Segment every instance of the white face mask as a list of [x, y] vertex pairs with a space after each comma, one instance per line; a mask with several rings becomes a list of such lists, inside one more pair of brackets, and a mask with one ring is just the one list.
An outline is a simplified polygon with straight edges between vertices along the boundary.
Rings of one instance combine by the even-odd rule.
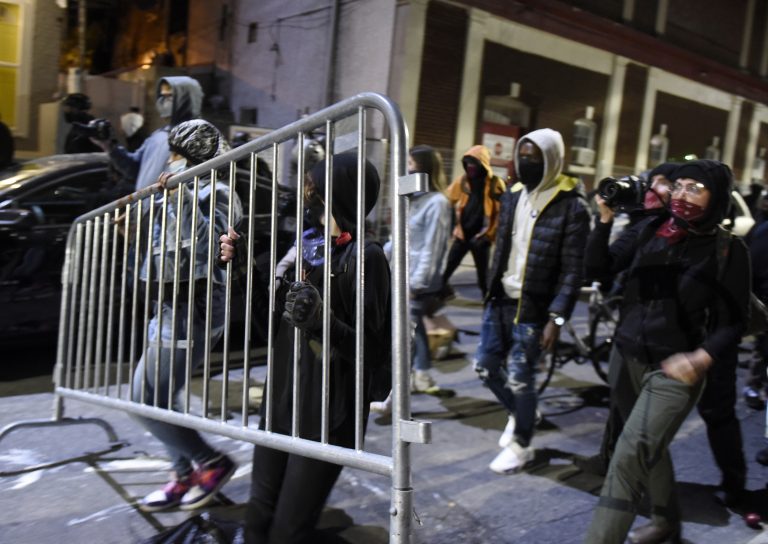
[[175, 160], [168, 163], [167, 172], [172, 174], [176, 174], [186, 169], [187, 165], [187, 161], [184, 157], [179, 159]]

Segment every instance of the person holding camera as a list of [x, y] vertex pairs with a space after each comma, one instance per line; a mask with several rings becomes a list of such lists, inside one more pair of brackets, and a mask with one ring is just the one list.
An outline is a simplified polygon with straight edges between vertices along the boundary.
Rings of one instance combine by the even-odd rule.
[[535, 374], [540, 352], [554, 348], [561, 327], [570, 316], [576, 303], [582, 283], [582, 256], [589, 228], [589, 218], [586, 204], [579, 190], [579, 180], [561, 173], [564, 160], [564, 144], [560, 132], [545, 128], [531, 132], [518, 141], [515, 151], [515, 165], [519, 182], [502, 196], [498, 228], [482, 322], [480, 340], [475, 357], [475, 367], [480, 379], [494, 394], [509, 414], [507, 425], [499, 441], [502, 450], [490, 464], [490, 470], [502, 474], [516, 472], [534, 458], [534, 451], [531, 446], [537, 411]]
[[[721, 363], [710, 368], [697, 409], [707, 428], [708, 441], [716, 463], [723, 474], [719, 489], [715, 491], [715, 500], [727, 506], [734, 506], [743, 500], [747, 470], [740, 424], [735, 411], [737, 395], [736, 384], [736, 372], [739, 346], [735, 345], [723, 353]], [[650, 236], [644, 229], [654, 229], [653, 220], [662, 216], [669, 219], [670, 191], [676, 170], [683, 165], [674, 163], [663, 163], [652, 170], [648, 176], [650, 185], [647, 191], [636, 184], [632, 187], [626, 186], [626, 190], [617, 189], [623, 180], [605, 179], [598, 193], [608, 199], [601, 208], [601, 219], [596, 228], [612, 224], [614, 209], [620, 209], [639, 201], [643, 202], [642, 211], [631, 227], [609, 248], [601, 247], [610, 254], [595, 254], [586, 267], [586, 278], [612, 282], [610, 271], [606, 278], [603, 263], [611, 262], [613, 256], [622, 252], [623, 244], [632, 244], [637, 236]], [[633, 398], [631, 383], [627, 376], [625, 364], [614, 344], [609, 361], [609, 384], [611, 388], [611, 406], [598, 460], [600, 465], [599, 471], [604, 474], [631, 406], [621, 405], [620, 399]]]
[[[629, 223], [610, 245], [600, 246], [600, 249], [609, 253], [620, 253], [624, 244], [633, 242], [638, 232], [642, 232], [653, 221], [661, 215], [668, 215], [667, 207], [670, 199], [671, 177], [679, 163], [661, 163], [647, 174], [648, 181], [631, 176], [617, 180], [613, 178], [604, 178], [594, 192], [594, 199], [598, 204], [599, 211], [595, 220], [597, 228], [607, 229], [612, 239], [613, 221], [615, 212], [626, 212], [629, 216]], [[623, 361], [614, 344], [608, 359], [608, 384], [610, 388], [610, 399], [609, 412], [604, 431], [599, 454], [583, 465], [589, 471], [604, 475], [622, 428], [624, 419], [619, 406], [618, 400], [631, 393], [631, 384], [626, 375]], [[615, 274], [601, 265], [605, 259], [610, 259], [609, 255], [594, 256], [593, 261], [601, 266], [594, 266], [592, 262], [585, 262], [585, 276], [587, 284], [597, 280], [601, 285], [601, 289], [610, 289], [611, 293], [621, 294], [624, 274]], [[648, 190], [643, 186], [648, 183]]]
[[117, 145], [110, 132], [93, 135], [90, 140], [109, 154], [112, 163], [124, 178], [135, 180], [135, 191], [156, 183], [159, 175], [164, 171], [169, 159], [168, 139], [170, 130], [182, 122], [199, 118], [204, 94], [198, 81], [188, 76], [175, 76], [160, 79], [157, 84], [156, 91], [157, 96], [156, 105], [158, 115], [166, 124], [152, 133], [135, 152], [131, 152], [121, 145]]
[[443, 287], [441, 294], [444, 298], [450, 298], [454, 296], [448, 281], [467, 253], [471, 252], [476, 267], [477, 283], [484, 299], [486, 295], [488, 260], [491, 244], [495, 238], [500, 206], [499, 201], [501, 196], [506, 190], [505, 183], [492, 172], [490, 161], [490, 151], [484, 145], [474, 145], [461, 157], [464, 174], [455, 178], [444, 192], [455, 211], [455, 226], [453, 232], [453, 242], [450, 247], [444, 272], [442, 277]]
[[101, 147], [90, 140], [86, 131], [86, 127], [95, 117], [87, 112], [91, 109], [92, 104], [89, 97], [82, 93], [70, 93], [62, 101], [62, 109], [65, 122], [69, 123], [71, 127], [65, 138], [63, 150], [64, 154], [85, 153], [98, 152], [102, 151]]
[[607, 248], [613, 212], [598, 198], [602, 218], [588, 238], [585, 260], [589, 268], [615, 273], [627, 270], [620, 320], [615, 333], [614, 342], [631, 386], [631, 394], [616, 399], [626, 420], [610, 462], [601, 495], [585, 541], [592, 543], [623, 543], [635, 517], [643, 492], [647, 492], [651, 500], [652, 522], [629, 533], [630, 541], [636, 543], [680, 541], [681, 518], [674, 490], [674, 474], [668, 447], [682, 423], [699, 400], [709, 372], [728, 364], [746, 326], [750, 288], [749, 256], [741, 239], [730, 239], [724, 254], [718, 255], [719, 224], [727, 214], [733, 181], [730, 167], [717, 161], [697, 160], [680, 165], [671, 175], [674, 182], [670, 189], [670, 215], [656, 216], [644, 229], [634, 229], [624, 238], [620, 247]]

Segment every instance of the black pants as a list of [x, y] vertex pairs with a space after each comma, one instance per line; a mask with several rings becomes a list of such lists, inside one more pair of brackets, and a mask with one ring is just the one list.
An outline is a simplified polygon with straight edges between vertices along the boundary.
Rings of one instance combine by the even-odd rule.
[[746, 467], [740, 423], [736, 416], [735, 409], [737, 395], [736, 388], [737, 348], [711, 367], [707, 375], [707, 383], [697, 407], [700, 415], [706, 424], [708, 440], [715, 460], [722, 474], [722, 488], [730, 492], [738, 492], [744, 489], [746, 478]]
[[768, 368], [768, 334], [764, 333], [756, 335], [752, 361], [750, 362], [749, 374], [747, 382], [748, 386], [759, 392], [764, 389], [768, 391], [768, 379], [766, 375], [766, 368]]
[[[251, 495], [247, 506], [245, 525], [245, 544], [300, 544], [317, 542], [314, 536], [315, 528], [327, 499], [341, 471], [342, 466], [256, 445], [254, 449], [252, 469]], [[330, 433], [330, 443], [350, 448], [354, 445], [354, 420], [344, 423], [341, 428]]]
[[490, 243], [487, 237], [483, 236], [477, 240], [464, 240], [454, 239], [448, 254], [446, 268], [443, 277], [443, 285], [447, 284], [451, 276], [460, 264], [467, 252], [471, 252], [475, 263], [478, 285], [484, 298], [486, 294], [487, 286], [487, 273]]

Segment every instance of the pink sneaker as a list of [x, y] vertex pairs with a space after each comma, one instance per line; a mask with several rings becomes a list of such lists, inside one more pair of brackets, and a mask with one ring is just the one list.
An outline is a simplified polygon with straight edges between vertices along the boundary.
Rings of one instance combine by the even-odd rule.
[[167, 483], [162, 489], [154, 491], [143, 498], [138, 502], [139, 509], [145, 512], [155, 512], [176, 507], [180, 505], [184, 496], [188, 493], [192, 486], [192, 481], [190, 476], [181, 479], [177, 479]]
[[221, 455], [215, 459], [199, 467], [193, 473], [192, 478], [194, 485], [182, 496], [180, 507], [183, 510], [192, 510], [203, 506], [212, 500], [222, 487], [227, 483], [234, 473], [236, 469], [235, 463], [226, 455]]

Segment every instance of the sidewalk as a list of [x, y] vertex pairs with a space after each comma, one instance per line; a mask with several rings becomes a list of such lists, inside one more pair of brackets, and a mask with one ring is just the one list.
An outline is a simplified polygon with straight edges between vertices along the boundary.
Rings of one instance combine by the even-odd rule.
[[[538, 451], [533, 467], [518, 475], [498, 476], [487, 468], [499, 449], [496, 443], [507, 417], [472, 371], [471, 358], [479, 337], [461, 332], [452, 357], [436, 363], [434, 374], [440, 386], [455, 390], [455, 397], [413, 396], [414, 418], [433, 421], [433, 444], [412, 447], [414, 470], [414, 541], [425, 544], [494, 543], [582, 543], [602, 480], [577, 468], [573, 460], [597, 453], [606, 415], [606, 389], [591, 367], [568, 363], [553, 379], [540, 402], [545, 417], [533, 442]], [[102, 417], [114, 426], [123, 444], [111, 448], [103, 431], [94, 426], [18, 430], [0, 443], [0, 512], [0, 543], [136, 543], [191, 516], [183, 511], [148, 515], [137, 510], [134, 501], [165, 482], [168, 464], [162, 447], [125, 414], [71, 401], [66, 403], [67, 416]], [[767, 533], [748, 528], [739, 516], [716, 504], [710, 495], [719, 480], [701, 419], [694, 413], [685, 423], [672, 447], [685, 523], [684, 541], [699, 544], [743, 544], [768, 543]], [[327, 535], [347, 544], [375, 544], [388, 542], [389, 483], [385, 478], [356, 470], [344, 469], [321, 521]], [[0, 383], [0, 427], [23, 419], [51, 417], [50, 377]], [[767, 469], [754, 462], [755, 453], [764, 446], [764, 413], [747, 409], [739, 397], [738, 413], [742, 423], [749, 470], [749, 487], [764, 506], [763, 517], [768, 519]], [[461, 330], [479, 331], [481, 309], [472, 269], [461, 267], [452, 281], [461, 296], [444, 311]], [[235, 505], [246, 502], [249, 486], [251, 445], [211, 435], [209, 441], [235, 458], [241, 466], [222, 492]], [[375, 451], [388, 452], [391, 436], [390, 418], [371, 417], [366, 446]], [[215, 514], [232, 517], [241, 513], [237, 506], [220, 505], [209, 509]], [[47, 468], [28, 472], [24, 467], [47, 463]]]

